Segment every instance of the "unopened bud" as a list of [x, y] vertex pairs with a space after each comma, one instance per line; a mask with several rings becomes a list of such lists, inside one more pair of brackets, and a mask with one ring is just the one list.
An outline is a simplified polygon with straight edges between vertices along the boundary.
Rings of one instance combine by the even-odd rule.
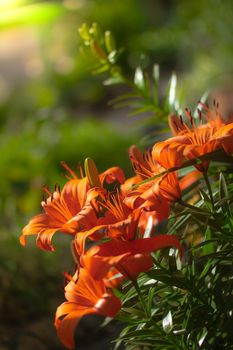
[[94, 161], [90, 158], [86, 158], [84, 164], [85, 172], [88, 180], [91, 187], [101, 187], [101, 185], [99, 177], [99, 173], [96, 166]]
[[112, 33], [110, 31], [106, 31], [105, 34], [105, 43], [108, 54], [109, 53], [113, 52], [115, 49], [115, 43]]
[[83, 23], [81, 27], [78, 30], [80, 35], [83, 40], [88, 41], [91, 39], [89, 32], [88, 27], [86, 23]]
[[98, 43], [93, 39], [90, 44], [91, 49], [93, 53], [97, 58], [101, 59], [106, 60], [107, 57], [105, 53]]
[[99, 39], [101, 35], [101, 32], [99, 27], [97, 23], [93, 23], [90, 29], [90, 35], [91, 33], [93, 37], [97, 39]]

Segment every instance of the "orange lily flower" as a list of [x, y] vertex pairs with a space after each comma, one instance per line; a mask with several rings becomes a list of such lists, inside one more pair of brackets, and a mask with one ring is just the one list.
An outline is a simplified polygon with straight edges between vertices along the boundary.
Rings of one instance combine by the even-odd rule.
[[163, 175], [155, 185], [157, 190], [161, 195], [162, 196], [170, 202], [175, 202], [180, 200], [181, 196], [181, 189], [178, 182], [178, 177], [177, 172], [173, 172]]
[[195, 183], [200, 179], [201, 175], [199, 171], [195, 169], [196, 170], [191, 171], [180, 179], [179, 180], [180, 188], [182, 192], [191, 186]]
[[[94, 194], [88, 194], [93, 186], [104, 186], [105, 183], [110, 184], [117, 181], [122, 182], [124, 181], [124, 176], [122, 170], [116, 167], [109, 169], [100, 175], [98, 173], [96, 169], [91, 173], [89, 172], [86, 177], [79, 178], [65, 163], [63, 165], [73, 178], [68, 180], [61, 192], [59, 186], [55, 186], [55, 190], [52, 194], [48, 189], [44, 189], [50, 196], [41, 203], [45, 213], [37, 215], [30, 220], [27, 226], [25, 226], [20, 237], [20, 241], [22, 245], [26, 245], [26, 236], [31, 235], [37, 235], [37, 245], [39, 248], [52, 251], [54, 248], [51, 242], [53, 236], [55, 232], [60, 231], [66, 234], [75, 235], [80, 231], [90, 228], [97, 223], [98, 219], [95, 208], [92, 202], [94, 198]], [[91, 171], [93, 168], [93, 163], [92, 166]], [[83, 175], [81, 170], [81, 176]]]
[[140, 177], [142, 181], [143, 180], [151, 177], [163, 171], [164, 170], [158, 162], [154, 161], [154, 160], [151, 156], [150, 152], [146, 152], [144, 153], [134, 145], [132, 145], [129, 150], [129, 156], [132, 163], [133, 168], [138, 177]]
[[[154, 191], [155, 184], [148, 191], [148, 184], [140, 185], [139, 191], [135, 190], [131, 192], [129, 191], [124, 199], [124, 203], [128, 206], [133, 209], [142, 210], [141, 213], [138, 225], [140, 229], [144, 230], [146, 229], [149, 217], [151, 217], [153, 221], [152, 223], [154, 227], [168, 218], [170, 211], [170, 206], [168, 201], [162, 196], [158, 193], [158, 190]], [[143, 194], [143, 188], [145, 188], [145, 192]]]
[[89, 249], [86, 253], [81, 256], [80, 261], [83, 266], [88, 270], [93, 277], [98, 280], [104, 278], [112, 267], [116, 268], [121, 273], [126, 277], [132, 279], [137, 278], [138, 274], [149, 270], [153, 265], [153, 261], [150, 255], [151, 252], [163, 249], [169, 247], [174, 247], [178, 249], [181, 257], [182, 255], [182, 247], [177, 237], [173, 235], [158, 235], [152, 238], [141, 238], [129, 241], [113, 240], [94, 247]]
[[[226, 125], [217, 109], [213, 112], [207, 108], [204, 104], [200, 103], [204, 111], [203, 113], [199, 110], [199, 126], [196, 126], [194, 119], [190, 111], [186, 108], [186, 114], [191, 124], [191, 128], [183, 121], [182, 117], [178, 118], [173, 116], [170, 119], [170, 124], [172, 131], [175, 136], [165, 141], [155, 144], [152, 151], [152, 156], [154, 160], [167, 169], [181, 166], [184, 160], [191, 160], [212, 152], [218, 149], [223, 149], [228, 153], [233, 153], [233, 123]], [[196, 164], [195, 167], [202, 172], [207, 170], [209, 165], [209, 161], [204, 161], [200, 164]], [[203, 118], [204, 117], [208, 123], [202, 124]]]
[[138, 224], [142, 210], [140, 209], [133, 209], [127, 206], [124, 202], [124, 198], [119, 192], [115, 194], [106, 194], [100, 193], [98, 201], [99, 201], [100, 207], [105, 209], [105, 218], [103, 218], [104, 223], [93, 228], [88, 231], [92, 234], [100, 231], [103, 232], [106, 237], [117, 238], [126, 240], [135, 238], [137, 231]]
[[121, 307], [121, 301], [109, 291], [102, 280], [96, 281], [85, 269], [81, 268], [79, 272], [79, 276], [77, 281], [77, 273], [73, 278], [69, 276], [70, 281], [65, 288], [65, 296], [67, 300], [57, 308], [55, 319], [55, 324], [59, 338], [68, 349], [75, 349], [74, 335], [74, 331], [80, 320], [84, 316], [90, 314], [97, 314], [110, 317], [115, 317]]
[[[168, 208], [164, 211], [166, 207], [165, 199], [170, 202], [180, 199], [181, 193], [178, 180], [177, 173], [173, 172], [158, 177], [141, 185], [137, 186], [137, 189], [132, 191], [128, 196], [128, 202], [131, 198], [134, 203], [136, 197], [139, 197], [145, 201], [145, 200], [151, 199], [150, 200], [151, 205], [154, 199], [154, 204], [155, 210], [167, 213], [167, 217], [163, 217], [163, 215], [160, 216], [163, 218], [167, 218], [169, 214]], [[138, 176], [143, 180], [149, 179], [164, 172], [166, 169], [156, 162], [153, 158], [150, 152], [143, 153], [133, 145], [130, 150], [130, 157], [135, 171]], [[161, 207], [157, 205], [158, 197], [162, 197], [163, 199], [163, 206]], [[162, 190], [166, 187], [166, 191]], [[146, 205], [147, 203], [143, 204]]]
[[216, 140], [221, 142], [221, 144], [224, 150], [227, 154], [233, 154], [233, 123], [229, 123], [218, 130], [216, 131], [215, 136]]
[[117, 269], [113, 267], [108, 273], [106, 277], [103, 279], [104, 283], [107, 288], [115, 289], [119, 289], [122, 283], [125, 279], [125, 278]]
[[[169, 206], [167, 201], [162, 197], [157, 196], [156, 199], [149, 197], [142, 205], [135, 208], [127, 204], [127, 199], [121, 194], [119, 192], [115, 194], [107, 194], [95, 189], [99, 194], [98, 199], [101, 210], [105, 209], [105, 217], [102, 218], [102, 224], [94, 226], [90, 229], [84, 232], [80, 232], [76, 237], [74, 243], [74, 249], [78, 257], [84, 253], [85, 249], [85, 242], [87, 237], [95, 237], [95, 240], [99, 240], [104, 237], [119, 240], [123, 240], [127, 241], [135, 239], [138, 235], [143, 236], [148, 223], [149, 216], [151, 216], [153, 221], [153, 227], [161, 221], [165, 219], [169, 216]], [[157, 208], [154, 206], [156, 202]]]
[[153, 190], [153, 186], [158, 180], [149, 181], [145, 183], [141, 184], [140, 183], [141, 182], [154, 176], [158, 174], [164, 170], [161, 166], [154, 162], [149, 152], [142, 153], [140, 149], [139, 149], [134, 145], [132, 145], [129, 150], [129, 154], [132, 165], [136, 175], [133, 179], [137, 180], [133, 183], [135, 184], [139, 183], [137, 187], [135, 190], [129, 189], [125, 192], [126, 197], [125, 201], [130, 207], [134, 208], [144, 204], [148, 198], [152, 198], [154, 194]]
[[[125, 180], [125, 181], [120, 187], [120, 191], [123, 197], [127, 198], [128, 195], [131, 194], [133, 186], [136, 185], [142, 181], [142, 177], [138, 175], [136, 175], [132, 177]], [[127, 200], [123, 200], [127, 203], [126, 204], [133, 208], [138, 207], [143, 201], [137, 196], [135, 196], [132, 201], [127, 202]], [[134, 203], [134, 199], [136, 202], [138, 197], [139, 199], [139, 203]]]

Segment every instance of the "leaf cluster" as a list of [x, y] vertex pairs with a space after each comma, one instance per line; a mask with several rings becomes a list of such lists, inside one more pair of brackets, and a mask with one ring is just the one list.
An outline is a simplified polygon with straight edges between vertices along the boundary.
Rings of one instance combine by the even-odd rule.
[[[222, 168], [219, 176], [217, 167], [213, 166], [210, 170], [211, 187], [214, 203], [213, 207], [209, 193], [205, 191], [204, 182], [199, 184], [199, 198], [194, 205], [186, 208], [182, 212], [180, 205], [174, 206], [172, 214], [166, 228], [168, 233], [177, 235], [182, 238], [185, 249], [182, 262], [173, 250], [153, 253], [154, 267], [148, 273], [140, 275], [138, 282], [144, 303], [143, 308], [135, 288], [129, 282], [124, 285], [122, 291], [123, 310], [118, 318], [127, 325], [121, 333], [116, 343], [115, 350], [123, 343], [126, 349], [160, 349], [195, 350], [199, 349], [210, 350], [233, 349], [233, 337], [232, 333], [233, 317], [233, 267], [232, 262], [233, 256], [232, 203], [233, 199], [232, 182], [232, 175], [227, 167]], [[196, 188], [186, 194], [186, 199], [190, 201], [198, 190]]]
[[[114, 37], [110, 31], [102, 32], [98, 25], [94, 22], [90, 27], [85, 23], [78, 29], [82, 40], [80, 50], [91, 68], [94, 74], [104, 74], [104, 85], [112, 85], [121, 84], [127, 87], [128, 92], [113, 99], [110, 104], [117, 108], [124, 107], [128, 107], [133, 111], [129, 114], [132, 116], [142, 114], [149, 114], [147, 122], [156, 121], [160, 123], [166, 121], [169, 113], [174, 112], [178, 112], [179, 108], [179, 102], [176, 95], [176, 91], [177, 79], [175, 74], [173, 73], [167, 85], [166, 92], [164, 97], [161, 101], [160, 73], [158, 64], [154, 64], [151, 74], [142, 69], [143, 63], [143, 59], [134, 72], [125, 73], [120, 61], [123, 49], [116, 46]], [[145, 117], [143, 121], [145, 126]]]

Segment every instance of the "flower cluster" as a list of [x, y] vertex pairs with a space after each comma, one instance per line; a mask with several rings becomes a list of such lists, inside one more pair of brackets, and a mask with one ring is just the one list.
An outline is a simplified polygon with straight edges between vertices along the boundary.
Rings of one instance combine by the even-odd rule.
[[[202, 111], [198, 110], [198, 118], [194, 118], [189, 110], [186, 110], [187, 120], [173, 115], [169, 116], [169, 123], [174, 136], [164, 141], [155, 144], [152, 149], [144, 153], [135, 146], [131, 146], [129, 153], [133, 169], [135, 174], [132, 178], [126, 179], [122, 170], [118, 167], [111, 168], [100, 174], [93, 160], [89, 158], [85, 160], [84, 169], [79, 169], [79, 176], [63, 162], [63, 166], [70, 175], [69, 179], [62, 189], [56, 185], [54, 192], [44, 189], [48, 196], [41, 202], [44, 212], [32, 218], [22, 232], [20, 239], [22, 245], [26, 244], [27, 235], [37, 235], [37, 246], [42, 249], [53, 251], [52, 237], [57, 231], [72, 236], [72, 249], [76, 264], [76, 270], [73, 276], [66, 274], [68, 282], [65, 288], [65, 295], [66, 301], [58, 307], [55, 318], [55, 324], [59, 338], [68, 349], [75, 349], [74, 331], [80, 319], [87, 314], [98, 314], [110, 317], [115, 317], [122, 307], [122, 303], [115, 293], [126, 280], [130, 280], [138, 290], [137, 279], [139, 274], [156, 267], [153, 258], [153, 252], [168, 248], [177, 249], [181, 259], [183, 254], [183, 249], [178, 236], [159, 232], [158, 227], [169, 218], [171, 207], [177, 202], [183, 205], [182, 193], [198, 181], [202, 176], [206, 177], [209, 164], [212, 159], [226, 158], [233, 153], [233, 123], [226, 124], [217, 110], [211, 112], [205, 105], [201, 104]], [[188, 166], [190, 171], [181, 177], [179, 170]]]

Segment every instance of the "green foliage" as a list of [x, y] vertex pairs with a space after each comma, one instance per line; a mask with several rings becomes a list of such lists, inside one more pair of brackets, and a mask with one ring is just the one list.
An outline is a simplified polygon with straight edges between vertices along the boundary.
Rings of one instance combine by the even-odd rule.
[[[190, 101], [194, 104], [206, 88], [223, 88], [232, 74], [232, 0], [216, 0], [157, 2], [134, 0], [117, 0], [73, 1], [74, 8], [67, 8], [68, 2], [25, 1], [20, 6], [4, 11], [0, 8], [0, 24], [1, 36], [7, 43], [7, 51], [3, 50], [3, 59], [10, 46], [14, 48], [6, 58], [7, 65], [1, 62], [0, 97], [0, 117], [1, 147], [0, 168], [1, 182], [0, 186], [1, 232], [2, 247], [0, 257], [2, 262], [1, 271], [2, 282], [1, 298], [4, 308], [1, 312], [4, 323], [15, 321], [10, 318], [17, 311], [17, 319], [23, 321], [43, 314], [48, 305], [44, 301], [56, 296], [60, 268], [57, 264], [57, 256], [48, 256], [40, 252], [30, 250], [18, 253], [18, 236], [28, 217], [38, 212], [42, 185], [64, 182], [60, 163], [63, 159], [73, 168], [87, 156], [92, 156], [102, 172], [106, 167], [118, 164], [123, 166], [129, 174], [126, 148], [136, 140], [131, 134], [122, 135], [111, 127], [95, 121], [82, 121], [73, 116], [95, 115], [95, 110], [106, 115], [103, 104], [109, 96], [99, 82], [97, 76], [89, 77], [88, 69], [94, 57], [100, 73], [102, 68], [106, 85], [111, 84], [110, 95], [115, 106], [129, 106], [134, 114], [149, 113], [148, 120], [143, 119], [142, 124], [160, 128], [170, 109], [177, 111], [179, 107], [177, 100], [183, 105]], [[191, 330], [199, 313], [213, 330], [221, 331], [225, 322], [226, 332], [215, 336], [223, 339], [220, 345], [214, 345], [209, 349], [220, 349], [228, 341], [232, 318], [230, 314], [231, 296], [219, 296], [219, 290], [223, 290], [231, 280], [230, 263], [231, 254], [225, 255], [232, 245], [232, 196], [233, 192], [232, 177], [224, 168], [218, 184], [212, 184], [215, 212], [213, 216], [210, 194], [202, 191], [203, 198], [195, 206], [206, 210], [203, 215], [196, 209], [187, 208], [179, 214], [175, 213], [168, 228], [170, 233], [177, 233], [186, 238], [185, 224], [192, 218], [194, 233], [201, 232], [203, 241], [198, 249], [186, 252], [190, 259], [196, 253], [191, 272], [182, 267], [182, 278], [169, 270], [165, 257], [161, 263], [165, 270], [157, 271], [157, 282], [144, 286], [144, 295], [149, 305], [157, 307], [153, 300], [155, 293], [164, 293], [159, 300], [163, 313], [158, 314], [160, 331], [153, 322], [150, 329], [158, 331], [150, 340], [147, 327], [140, 322], [146, 318], [139, 302], [135, 302], [136, 309], [125, 306], [125, 313], [132, 322], [125, 334], [127, 349], [135, 348], [134, 341], [150, 345], [156, 343], [158, 348], [173, 348], [182, 341], [182, 350], [187, 344], [192, 350], [191, 340], [185, 338], [182, 332], [173, 338], [170, 330], [182, 317], [171, 304], [162, 301], [166, 295], [165, 283], [169, 282], [176, 293], [178, 302], [182, 301], [190, 314], [190, 319], [186, 326]], [[102, 28], [110, 28], [112, 32], [98, 33], [94, 27], [86, 40], [92, 39], [92, 55], [84, 58], [78, 54], [79, 39], [76, 28], [83, 22], [94, 22], [100, 23]], [[202, 276], [210, 274], [212, 279], [201, 279], [203, 295], [209, 309], [210, 301], [207, 294], [209, 280], [213, 285], [209, 292], [217, 306], [209, 311], [194, 294], [196, 309], [189, 306], [187, 300], [191, 301], [190, 293], [183, 284], [192, 278], [198, 287], [198, 279], [194, 271], [200, 271]], [[167, 85], [172, 70], [179, 71], [179, 90], [174, 94], [176, 79], [174, 74]], [[206, 334], [205, 324], [203, 330], [198, 333], [199, 338], [205, 336], [203, 350], [213, 335]], [[226, 280], [222, 282], [217, 272], [212, 276], [211, 267], [215, 266], [215, 262], [219, 262], [219, 270]], [[133, 300], [137, 296], [135, 290], [126, 286], [126, 299]], [[122, 83], [128, 85], [129, 93], [123, 96]], [[89, 112], [83, 112], [82, 103], [91, 105]], [[189, 337], [194, 340], [193, 350], [197, 347], [194, 333]], [[23, 45], [28, 42], [36, 43], [36, 47]], [[188, 295], [186, 300], [182, 294], [183, 288]], [[158, 66], [155, 61], [162, 67], [160, 77]], [[28, 280], [32, 281], [33, 288], [29, 288]], [[221, 301], [224, 311], [219, 311]], [[172, 325], [168, 317], [170, 309]], [[224, 233], [220, 235], [219, 224]], [[22, 44], [22, 51], [16, 50]], [[224, 313], [230, 317], [224, 320]], [[144, 276], [146, 282], [151, 277]], [[160, 335], [165, 337], [162, 342]]]
[[94, 74], [101, 74], [105, 73], [104, 85], [108, 85], [123, 84], [127, 86], [129, 90], [127, 93], [113, 99], [110, 103], [116, 107], [125, 107], [133, 109], [130, 115], [136, 115], [144, 113], [143, 124], [144, 126], [146, 123], [145, 113], [153, 113], [149, 120], [149, 124], [167, 121], [168, 114], [172, 112], [178, 112], [179, 107], [179, 103], [176, 97], [176, 75], [173, 74], [168, 84], [166, 93], [162, 102], [160, 100], [159, 71], [159, 67], [156, 63], [153, 67], [151, 76], [139, 66], [138, 66], [134, 72], [124, 72], [124, 67], [120, 66], [119, 59], [123, 50], [117, 48], [112, 34], [109, 30], [103, 34], [95, 22], [89, 28], [85, 22], [79, 29], [79, 32], [82, 40], [81, 51], [88, 63], [92, 68]]
[[[211, 175], [208, 179], [213, 196], [214, 205], [213, 207], [209, 196], [205, 191], [203, 182], [201, 192], [201, 200], [194, 206], [190, 205], [182, 212], [176, 205], [172, 210], [177, 214], [167, 222], [167, 232], [182, 237], [185, 247], [183, 261], [171, 250], [169, 254], [165, 252], [158, 252], [153, 254], [154, 260], [154, 267], [147, 273], [141, 274], [138, 279], [138, 283], [142, 296], [139, 298], [135, 286], [127, 282], [123, 287], [123, 308], [118, 319], [128, 323], [117, 340], [115, 350], [123, 343], [126, 349], [158, 349], [163, 350], [170, 349], [195, 350], [199, 349], [210, 350], [232, 349], [233, 297], [232, 287], [233, 276], [232, 261], [233, 257], [232, 214], [233, 193], [229, 194], [231, 188], [232, 178], [230, 167], [222, 166], [218, 179], [218, 168], [213, 164], [210, 171]], [[195, 213], [197, 212], [205, 211], [206, 215], [199, 215], [197, 220]], [[186, 200], [190, 199], [195, 192], [190, 192], [186, 196]], [[214, 227], [207, 223], [214, 219]], [[147, 308], [148, 317], [145, 313], [145, 304]], [[143, 298], [143, 305], [139, 302]], [[228, 205], [223, 205], [227, 201]]]

